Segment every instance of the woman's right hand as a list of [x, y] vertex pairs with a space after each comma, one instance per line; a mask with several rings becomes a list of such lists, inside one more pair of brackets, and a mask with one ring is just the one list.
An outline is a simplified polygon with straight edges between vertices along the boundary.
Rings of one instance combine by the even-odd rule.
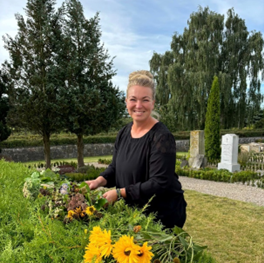
[[101, 186], [105, 186], [107, 184], [107, 180], [104, 177], [100, 176], [97, 179], [93, 180], [89, 180], [84, 182], [87, 183], [90, 189], [90, 190], [94, 190]]

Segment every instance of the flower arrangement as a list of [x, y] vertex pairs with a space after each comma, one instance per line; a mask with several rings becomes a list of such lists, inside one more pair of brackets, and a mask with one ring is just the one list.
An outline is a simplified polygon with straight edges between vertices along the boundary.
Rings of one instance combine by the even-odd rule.
[[200, 246], [194, 243], [192, 237], [182, 229], [176, 227], [172, 229], [164, 229], [160, 222], [155, 222], [155, 214], [151, 214], [146, 216], [144, 212], [148, 205], [140, 209], [128, 206], [122, 199], [113, 204], [106, 205], [106, 200], [102, 197], [104, 190], [97, 191], [91, 191], [86, 183], [79, 184], [75, 182], [71, 182], [66, 178], [56, 174], [49, 170], [41, 173], [35, 172], [25, 180], [23, 191], [25, 197], [34, 200], [41, 205], [41, 211], [47, 214], [51, 219], [61, 220], [69, 227], [75, 222], [79, 222], [85, 226], [84, 240], [86, 240], [83, 250], [83, 263], [122, 263], [148, 263], [152, 262], [157, 263], [183, 262], [198, 263], [206, 247]]

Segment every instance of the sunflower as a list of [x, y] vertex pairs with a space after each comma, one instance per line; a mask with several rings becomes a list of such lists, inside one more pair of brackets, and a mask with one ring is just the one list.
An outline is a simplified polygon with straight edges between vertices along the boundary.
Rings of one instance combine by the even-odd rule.
[[72, 210], [69, 210], [68, 213], [67, 217], [71, 220], [73, 219], [73, 215], [76, 213]]
[[110, 229], [108, 232], [105, 230], [104, 230], [97, 240], [98, 240], [98, 245], [101, 251], [101, 253], [103, 257], [107, 257], [110, 256], [111, 253], [113, 248], [111, 237], [111, 233]]
[[90, 216], [93, 215], [96, 210], [94, 206], [89, 206], [91, 207], [87, 207], [85, 213], [86, 211], [86, 214]]
[[145, 263], [149, 263], [151, 262], [151, 258], [155, 255], [149, 251], [153, 248], [149, 246], [148, 248], [147, 243], [148, 242], [145, 242], [142, 247], [138, 246], [137, 247], [137, 254], [136, 252], [137, 256], [138, 262]]
[[86, 251], [84, 257], [84, 262], [85, 262], [92, 263], [90, 262], [98, 263], [102, 262], [102, 257], [100, 249], [95, 245], [91, 243], [88, 243], [90, 244], [86, 247]]
[[135, 263], [139, 262], [138, 259], [139, 258], [137, 255], [137, 247], [134, 243], [133, 241], [133, 237], [128, 236], [124, 235], [125, 236], [120, 237], [118, 241], [114, 244], [113, 253], [112, 253], [114, 258], [116, 259], [118, 263]]
[[108, 233], [106, 230], [102, 231], [100, 227], [94, 227], [89, 238], [90, 243], [91, 243], [99, 248], [100, 248], [101, 253], [102, 257], [108, 257], [111, 253], [113, 247], [112, 244], [111, 236], [111, 232], [109, 229]]
[[95, 226], [91, 232], [90, 230], [91, 235], [90, 233], [89, 241], [92, 242], [96, 243], [98, 241], [96, 241], [98, 236], [101, 235], [102, 231], [100, 227], [99, 226]]

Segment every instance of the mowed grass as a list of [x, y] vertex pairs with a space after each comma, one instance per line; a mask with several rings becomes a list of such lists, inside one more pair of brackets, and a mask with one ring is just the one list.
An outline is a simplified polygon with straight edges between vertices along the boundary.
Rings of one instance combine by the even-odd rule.
[[[112, 159], [112, 155], [108, 155], [104, 156], [98, 156], [88, 157], [84, 157], [84, 163], [89, 163], [98, 162], [99, 159], [103, 159], [110, 160]], [[77, 164], [77, 159], [75, 158], [71, 158], [69, 159], [53, 159], [51, 160], [52, 164], [54, 162], [76, 162]], [[41, 161], [33, 161], [27, 162], [23, 162], [23, 164], [30, 165], [37, 164], [41, 164], [39, 163], [45, 164], [45, 161], [43, 160], [39, 160]]]
[[[84, 157], [84, 162], [87, 163], [96, 162], [100, 159], [112, 160], [112, 155], [106, 155], [104, 156], [98, 156], [88, 157]], [[77, 162], [77, 159], [75, 158], [71, 158], [69, 159], [52, 159], [51, 162], [64, 162], [62, 161], [69, 162]], [[40, 163], [45, 164], [45, 161], [43, 160], [39, 160], [41, 161], [36, 161], [24, 162], [24, 164], [30, 165], [34, 164], [38, 164]], [[184, 152], [177, 152], [177, 155], [182, 156], [184, 156], [188, 153]]]
[[252, 204], [200, 193], [195, 191], [187, 190], [185, 192], [185, 198], [188, 204], [187, 209], [187, 218], [184, 230], [190, 234], [195, 242], [208, 246], [208, 252], [220, 263], [224, 262], [235, 263], [264, 263], [264, 207], [257, 206]]

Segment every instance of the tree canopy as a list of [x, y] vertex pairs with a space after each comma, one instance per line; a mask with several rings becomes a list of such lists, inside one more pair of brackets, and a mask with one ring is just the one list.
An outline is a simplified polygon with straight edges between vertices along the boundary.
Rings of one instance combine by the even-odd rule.
[[246, 120], [250, 120], [250, 116], [252, 116], [259, 111], [262, 100], [262, 96], [260, 91], [261, 79], [261, 72], [263, 73], [264, 66], [263, 53], [263, 39], [260, 32], [248, 31], [244, 20], [239, 17], [233, 9], [228, 10], [226, 19], [223, 15], [210, 11], [208, 7], [204, 9], [200, 7], [198, 11], [191, 14], [188, 25], [182, 34], [175, 33], [172, 38], [171, 49], [163, 54], [154, 53], [150, 61], [150, 67], [151, 71], [155, 76], [157, 83], [157, 100], [160, 104], [160, 108], [166, 105], [175, 117], [178, 129], [183, 130], [204, 129], [207, 103], [213, 78], [216, 74], [219, 80], [220, 93], [221, 125], [222, 128], [238, 127], [243, 127]]
[[113, 69], [113, 62], [103, 44], [100, 43], [101, 33], [99, 23], [99, 17], [98, 13], [93, 17], [88, 20], [84, 16], [82, 6], [80, 2], [76, 0], [66, 1], [66, 16], [64, 20], [65, 43], [64, 48], [64, 54], [66, 57], [64, 66], [66, 83], [65, 89], [62, 89], [65, 100], [64, 116], [65, 122], [64, 126], [66, 130], [77, 135], [78, 155], [78, 166], [84, 166], [83, 157], [83, 135], [90, 135], [98, 133], [102, 131], [107, 131], [118, 119], [122, 117], [125, 107], [123, 94], [112, 84], [111, 79], [116, 73]]
[[[6, 119], [9, 108], [9, 106], [7, 94], [7, 89], [6, 85], [7, 81], [7, 77], [0, 71], [0, 142], [6, 140], [9, 136], [11, 134], [11, 130], [10, 129], [7, 125], [6, 123]], [[0, 151], [1, 153], [1, 148]]]
[[213, 81], [208, 100], [206, 115], [205, 127], [204, 131], [205, 137], [205, 154], [207, 158], [210, 162], [212, 161], [219, 160], [221, 151], [220, 144], [220, 94], [218, 78], [215, 76]]
[[46, 166], [50, 168], [50, 135], [65, 129], [77, 134], [79, 143], [83, 146], [81, 141], [83, 134], [93, 134], [109, 127], [120, 115], [124, 107], [122, 103], [122, 97], [117, 88], [113, 87], [110, 79], [116, 74], [112, 69], [113, 63], [100, 41], [101, 34], [98, 13], [88, 21], [84, 16], [82, 7], [79, 1], [70, 0], [63, 4], [61, 8], [55, 9], [55, 0], [28, 0], [25, 11], [27, 17], [26, 21], [22, 15], [16, 14], [18, 25], [18, 32], [14, 39], [8, 35], [4, 36], [5, 48], [9, 51], [10, 59], [3, 65], [5, 73], [9, 80], [8, 86], [10, 103], [11, 108], [8, 117], [10, 124], [25, 128], [30, 131], [41, 134], [43, 138]]

